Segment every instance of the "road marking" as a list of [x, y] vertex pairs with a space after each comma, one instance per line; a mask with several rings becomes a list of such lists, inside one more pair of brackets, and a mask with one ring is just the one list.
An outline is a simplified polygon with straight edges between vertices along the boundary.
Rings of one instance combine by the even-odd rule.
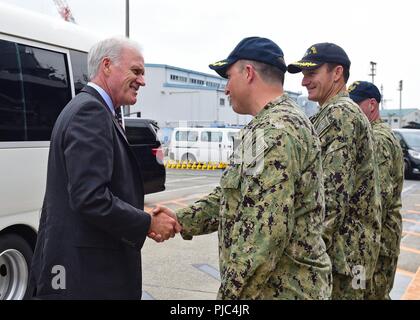
[[409, 235], [413, 236], [420, 237], [420, 233], [418, 233], [410, 231], [403, 231], [403, 234]]
[[415, 220], [409, 219], [407, 219], [403, 218], [402, 221], [416, 224], [420, 224], [420, 222]]
[[214, 184], [209, 184], [203, 185], [193, 186], [181, 188], [170, 190], [164, 191], [159, 193], [159, 195], [170, 193], [174, 192], [187, 190], [200, 188], [207, 187], [215, 187], [219, 185], [218, 183], [212, 183]]
[[404, 213], [408, 214], [406, 213], [411, 214], [420, 214], [420, 211], [410, 210], [405, 210], [407, 211]]
[[219, 281], [221, 280], [220, 278], [220, 274], [218, 270], [207, 264], [193, 264], [194, 267], [207, 274]]
[[403, 194], [412, 189], [416, 187], [416, 184], [412, 185], [411, 185], [403, 189], [402, 194]]
[[404, 246], [400, 246], [400, 248], [401, 250], [413, 253], [418, 254], [420, 255], [420, 250], [415, 249], [408, 247]]
[[396, 272], [397, 272], [401, 274], [406, 276], [413, 277], [415, 276], [415, 273], [405, 270], [398, 268], [397, 267]]
[[187, 208], [188, 204], [178, 201], [172, 201], [171, 203], [178, 205], [185, 208], [186, 206]]
[[402, 300], [418, 300], [420, 297], [420, 269], [419, 267], [414, 277], [408, 287], [406, 291], [402, 297]]
[[209, 177], [203, 176], [199, 177], [195, 177], [179, 179], [172, 180], [168, 180], [166, 183], [166, 184], [176, 182], [180, 182], [193, 180], [206, 179]]
[[152, 296], [146, 291], [142, 291], [142, 296], [141, 300], [157, 300]]

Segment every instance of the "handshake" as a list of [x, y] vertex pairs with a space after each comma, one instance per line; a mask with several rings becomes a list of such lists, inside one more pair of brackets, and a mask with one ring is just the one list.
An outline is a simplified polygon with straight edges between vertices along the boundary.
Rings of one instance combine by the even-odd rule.
[[151, 216], [151, 222], [150, 227], [148, 233], [148, 237], [158, 242], [162, 242], [169, 239], [174, 237], [176, 233], [181, 232], [182, 228], [177, 219], [175, 212], [170, 209], [166, 207], [160, 206], [156, 206], [150, 214]]

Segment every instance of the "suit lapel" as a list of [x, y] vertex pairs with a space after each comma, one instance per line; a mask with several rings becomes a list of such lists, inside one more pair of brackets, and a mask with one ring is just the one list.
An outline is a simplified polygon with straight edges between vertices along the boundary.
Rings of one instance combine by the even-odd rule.
[[114, 125], [121, 136], [126, 142], [128, 145], [128, 141], [126, 137], [125, 133], [119, 124], [104, 100], [101, 96], [95, 89], [91, 87], [86, 85], [81, 91], [89, 94], [95, 97], [104, 107], [109, 113], [114, 124]]

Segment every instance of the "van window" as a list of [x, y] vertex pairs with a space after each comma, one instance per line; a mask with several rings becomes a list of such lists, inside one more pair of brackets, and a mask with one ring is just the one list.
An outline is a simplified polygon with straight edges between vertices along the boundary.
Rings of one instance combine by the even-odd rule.
[[176, 141], [183, 141], [196, 142], [198, 139], [198, 133], [195, 131], [177, 131], [175, 137]]
[[51, 135], [52, 129], [57, 118], [63, 108], [71, 98], [71, 92], [66, 58], [65, 54], [28, 46], [19, 45], [19, 50], [22, 72], [24, 99], [24, 111], [26, 120], [25, 129], [25, 140], [32, 141], [42, 141], [49, 140]]
[[65, 54], [6, 41], [0, 40], [0, 109], [2, 113], [0, 124], [0, 141], [49, 141], [53, 126], [60, 112], [71, 98], [71, 89], [69, 81], [68, 67]]
[[16, 44], [6, 41], [0, 40], [0, 109], [1, 113], [0, 120], [0, 141], [19, 141], [24, 140], [25, 135], [24, 130], [24, 124], [22, 82], [19, 65]]
[[70, 50], [70, 55], [73, 73], [73, 78], [75, 90], [75, 94], [78, 94], [81, 90], [87, 83], [89, 81], [88, 77], [87, 60], [87, 53], [77, 51], [73, 50]]
[[201, 141], [206, 142], [222, 142], [222, 132], [215, 132], [207, 131], [203, 131], [201, 134]]
[[239, 137], [239, 132], [229, 132], [228, 135], [228, 141], [232, 142], [234, 139], [238, 139]]

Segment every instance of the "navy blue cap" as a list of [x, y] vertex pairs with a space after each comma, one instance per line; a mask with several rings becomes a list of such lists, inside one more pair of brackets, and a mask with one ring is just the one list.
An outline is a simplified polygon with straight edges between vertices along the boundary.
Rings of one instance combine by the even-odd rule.
[[307, 70], [311, 70], [315, 69], [319, 67], [325, 63], [335, 63], [349, 68], [351, 63], [345, 51], [339, 46], [335, 44], [331, 43], [319, 43], [311, 46], [306, 52], [303, 58], [299, 61], [289, 64], [287, 68], [288, 72], [292, 73], [296, 73], [300, 72], [304, 69]]
[[381, 100], [381, 94], [379, 90], [373, 83], [365, 81], [356, 81], [349, 86], [348, 90], [350, 97], [354, 102], [358, 103], [364, 100], [372, 98], [374, 98], [379, 104]]
[[249, 37], [240, 41], [226, 59], [210, 64], [209, 68], [216, 71], [222, 78], [227, 78], [226, 73], [229, 67], [239, 60], [251, 60], [260, 62], [274, 66], [286, 73], [286, 66], [283, 52], [279, 46], [272, 41], [266, 38], [256, 37]]

